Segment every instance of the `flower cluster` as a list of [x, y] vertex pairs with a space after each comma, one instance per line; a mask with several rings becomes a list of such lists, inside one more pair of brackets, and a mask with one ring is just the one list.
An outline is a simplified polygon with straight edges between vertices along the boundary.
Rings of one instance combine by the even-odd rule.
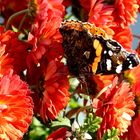
[[[64, 0], [24, 0], [20, 1], [14, 0], [4, 0], [0, 2], [0, 130], [0, 140], [36, 139], [37, 138], [47, 140], [84, 139], [97, 139], [95, 140], [108, 139], [136, 140], [140, 139], [140, 115], [139, 111], [140, 107], [140, 83], [139, 79], [140, 73], [140, 64], [136, 67], [118, 74], [104, 75], [87, 73], [78, 73], [76, 77], [70, 73], [72, 71], [69, 65], [74, 65], [76, 64], [68, 64], [72, 61], [67, 60], [66, 53], [63, 45], [67, 46], [70, 53], [81, 55], [80, 46], [77, 53], [73, 52], [78, 50], [70, 48], [69, 42], [63, 40], [66, 36], [61, 35], [60, 29], [64, 20], [77, 20], [81, 22], [87, 22], [100, 32], [99, 37], [108, 40], [114, 40], [129, 52], [140, 56], [140, 44], [134, 51], [132, 45], [133, 35], [130, 26], [137, 21], [137, 15], [140, 10], [140, 0]], [[85, 119], [83, 124], [78, 123], [78, 119], [81, 113], [85, 114], [79, 119]], [[88, 59], [91, 54], [87, 50], [83, 55]], [[80, 44], [85, 47], [84, 41], [77, 40], [75, 44]], [[96, 50], [95, 55], [101, 54], [102, 47]], [[68, 35], [70, 44], [74, 44], [74, 42]], [[123, 61], [123, 57], [119, 56], [117, 61]], [[99, 55], [96, 65], [97, 70], [100, 57]], [[79, 63], [87, 68], [83, 60]], [[94, 31], [91, 36], [99, 36]], [[78, 127], [73, 128], [75, 120]], [[83, 24], [84, 28], [89, 29], [91, 28]], [[109, 37], [102, 36], [102, 31]], [[96, 40], [93, 44], [100, 42]], [[136, 37], [140, 39], [140, 36], [133, 36]], [[78, 57], [74, 60], [80, 60]], [[113, 58], [112, 54], [109, 55]]]

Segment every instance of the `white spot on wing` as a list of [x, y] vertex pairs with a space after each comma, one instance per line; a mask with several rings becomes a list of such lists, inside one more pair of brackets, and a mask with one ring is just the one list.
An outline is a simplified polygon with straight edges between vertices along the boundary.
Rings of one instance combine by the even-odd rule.
[[132, 63], [130, 63], [131, 64], [127, 67], [130, 69], [133, 69]]
[[122, 64], [121, 64], [117, 66], [116, 69], [116, 73], [121, 73], [122, 69]]
[[107, 68], [107, 70], [110, 71], [112, 66], [111, 64], [111, 60], [109, 59], [108, 58], [106, 62]]
[[105, 50], [104, 53], [105, 54], [108, 52]]
[[112, 56], [113, 54], [113, 53], [110, 49], [108, 52], [109, 56]]

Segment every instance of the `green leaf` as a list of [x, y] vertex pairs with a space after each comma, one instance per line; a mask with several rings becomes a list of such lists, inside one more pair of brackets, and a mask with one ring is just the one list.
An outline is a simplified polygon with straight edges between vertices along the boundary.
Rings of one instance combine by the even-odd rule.
[[24, 140], [30, 140], [28, 139], [35, 140], [41, 140], [39, 139], [44, 140], [45, 140], [47, 135], [50, 133], [50, 129], [48, 128], [43, 124], [36, 118], [34, 117], [31, 125], [29, 129], [30, 129], [28, 133], [27, 132], [23, 139]]
[[20, 31], [14, 26], [12, 26], [12, 30], [15, 32], [16, 32]]
[[70, 120], [68, 118], [64, 117], [65, 118], [59, 117], [58, 117], [56, 121], [52, 121], [51, 126], [52, 127], [60, 127], [64, 126], [71, 127]]
[[79, 108], [80, 106], [78, 100], [77, 101], [76, 97], [73, 96], [70, 100], [69, 105], [71, 109]]

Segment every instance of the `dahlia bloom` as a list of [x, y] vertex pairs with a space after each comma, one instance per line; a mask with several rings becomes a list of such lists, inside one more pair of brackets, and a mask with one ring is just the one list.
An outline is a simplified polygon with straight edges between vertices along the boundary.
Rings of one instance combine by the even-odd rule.
[[118, 24], [116, 25], [121, 25], [119, 26], [123, 27], [127, 26], [135, 22], [136, 20], [138, 10], [139, 6], [137, 2], [137, 0], [129, 0], [131, 1], [125, 0], [115, 0], [115, 1], [114, 5], [115, 3], [114, 11], [112, 15], [114, 17], [114, 21]]
[[31, 92], [28, 87], [28, 85], [19, 78], [20, 77], [16, 75], [12, 75], [12, 71], [8, 74], [10, 75], [6, 75], [0, 78], [0, 120], [0, 138], [2, 139], [9, 140], [13, 139], [15, 140], [22, 139], [22, 138], [24, 134], [28, 129], [28, 128], [32, 121], [33, 113], [33, 104], [32, 100], [30, 96]]
[[65, 8], [62, 4], [63, 0], [48, 0], [49, 11], [50, 10], [51, 10], [55, 13], [54, 14], [60, 17], [63, 17], [64, 16], [64, 12]]
[[66, 7], [69, 7], [67, 6], [71, 5], [71, 0], [63, 0], [62, 4]]
[[[59, 3], [53, 3], [53, 1], [49, 0], [50, 1], [42, 0], [38, 0], [33, 2], [36, 2], [34, 3], [36, 7], [34, 24], [32, 25], [32, 29], [29, 34], [28, 37], [28, 41], [31, 45], [32, 47], [28, 55], [26, 60], [27, 64], [27, 72], [28, 82], [31, 84], [36, 84], [39, 80], [39, 79], [42, 74], [44, 69], [41, 68], [42, 66], [41, 62], [43, 61], [47, 61], [46, 62], [53, 60], [52, 59], [62, 58], [63, 52], [61, 44], [61, 36], [59, 32], [59, 27], [62, 20], [62, 17], [56, 15], [61, 15], [60, 12], [60, 7], [62, 6], [61, 1], [62, 0], [56, 1]], [[61, 13], [63, 13], [64, 12], [62, 8]], [[35, 74], [38, 73], [38, 75]]]
[[[26, 42], [22, 41], [18, 39], [19, 33], [16, 33], [10, 30], [9, 30], [5, 32], [3, 32], [1, 33], [0, 38], [0, 46], [3, 46], [3, 51], [2, 51], [3, 55], [7, 56], [7, 58], [9, 58], [11, 62], [8, 62], [13, 66], [12, 68], [14, 69], [14, 73], [18, 74], [24, 70], [25, 70], [27, 65], [26, 64], [26, 59], [28, 52], [29, 47], [30, 49], [30, 45]], [[7, 68], [5, 67], [7, 66], [3, 67], [3, 68]], [[2, 48], [0, 49], [2, 50]]]
[[[28, 54], [26, 62], [27, 62], [27, 72], [28, 82], [35, 87], [34, 103], [36, 104], [35, 109], [37, 113], [41, 113], [39, 114], [45, 123], [48, 119], [55, 119], [60, 111], [61, 110], [67, 105], [69, 98], [69, 91], [68, 93], [69, 88], [68, 77], [67, 79], [68, 71], [65, 65], [62, 63], [60, 61], [63, 55], [63, 51], [61, 43], [62, 42], [62, 38], [60, 32], [59, 34], [59, 29], [62, 19], [64, 12], [64, 7], [62, 4], [62, 0], [49, 0], [47, 1], [43, 0], [41, 1], [37, 0], [36, 3], [36, 9], [37, 9], [33, 26], [31, 31], [29, 34], [28, 39], [29, 43], [33, 46], [29, 54]], [[39, 104], [38, 100], [40, 100]]]
[[46, 70], [44, 74], [45, 74], [44, 90], [43, 95], [41, 102], [41, 105], [40, 114], [43, 120], [45, 121], [49, 118], [51, 119], [55, 119], [59, 113], [67, 104], [69, 100], [70, 93], [68, 92], [69, 88], [68, 77], [67, 78], [68, 72], [68, 71], [64, 64], [59, 62], [60, 61], [51, 61], [47, 66]]
[[114, 19], [112, 15], [112, 13], [114, 9], [115, 8], [111, 5], [105, 5], [103, 2], [103, 0], [98, 0], [100, 1], [95, 0], [97, 1], [93, 1], [91, 7], [90, 11], [88, 15], [89, 16], [88, 21], [89, 22], [93, 23], [97, 26], [109, 25]]
[[[31, 32], [29, 33], [28, 40], [29, 42], [33, 47], [31, 51], [33, 53], [35, 61], [35, 63], [39, 63], [37, 61], [41, 59], [41, 58], [46, 52], [50, 45], [56, 46], [55, 45], [59, 46], [58, 45], [58, 42], [59, 43], [61, 47], [61, 42], [62, 38], [59, 32], [60, 22], [61, 24], [63, 13], [64, 15], [64, 8], [62, 4], [60, 3], [63, 1], [59, 0], [54, 1], [50, 0], [47, 3], [45, 0], [41, 1], [38, 0], [37, 2], [36, 9], [39, 9], [36, 14], [35, 20], [33, 25], [32, 28]], [[43, 10], [44, 8], [45, 10], [45, 11]], [[44, 14], [43, 15], [43, 16], [40, 15]]]
[[1, 77], [5, 74], [9, 72], [12, 67], [13, 69], [13, 65], [12, 64], [13, 60], [11, 57], [10, 59], [7, 53], [5, 53], [5, 45], [0, 44], [0, 77]]
[[62, 18], [64, 15], [64, 6], [62, 4], [62, 0], [47, 0], [49, 1], [43, 0], [37, 0], [30, 4], [33, 4], [29, 6], [32, 6], [28, 8], [33, 8], [34, 10], [33, 9], [34, 14], [33, 14], [35, 17], [34, 22], [32, 26], [31, 32], [34, 36], [38, 37], [40, 36], [42, 31], [45, 27], [45, 26], [49, 20], [50, 21], [53, 17], [57, 17]]
[[132, 32], [130, 28], [131, 27], [125, 26], [127, 27], [122, 28], [118, 26], [117, 26], [113, 28], [112, 28], [115, 34], [114, 33], [113, 39], [114, 39], [120, 43], [123, 47], [124, 48], [128, 51], [132, 50], [132, 43], [133, 37]]
[[[87, 13], [89, 13], [90, 10], [92, 5], [95, 3], [92, 3], [96, 1], [90, 0], [79, 0], [80, 4]], [[88, 4], [87, 5], [87, 3], [88, 3]]]
[[107, 129], [111, 129], [112, 127], [116, 127], [114, 128], [118, 129], [119, 135], [122, 135], [123, 133], [128, 131], [128, 126], [132, 123], [130, 122], [135, 113], [134, 112], [135, 104], [133, 100], [134, 100], [134, 95], [130, 90], [128, 83], [124, 82], [121, 82], [118, 86], [117, 83], [118, 81], [117, 76], [113, 81], [112, 85], [107, 87], [109, 88], [105, 91], [103, 93], [99, 98], [100, 99], [94, 99], [93, 102], [93, 107], [96, 107], [97, 111], [96, 110], [96, 115], [102, 117], [103, 119], [103, 120], [97, 134], [98, 139], [100, 139], [107, 130]]
[[28, 41], [33, 45], [32, 51], [35, 55], [38, 60], [41, 59], [42, 55], [44, 55], [46, 51], [48, 48], [48, 46], [55, 42], [57, 43], [61, 42], [59, 40], [60, 37], [61, 39], [61, 36], [59, 32], [58, 33], [58, 29], [59, 27], [61, 22], [61, 18], [57, 17], [49, 17], [51, 18], [47, 21], [42, 22], [42, 26], [38, 27], [37, 33], [36, 30], [34, 33], [30, 33], [28, 37]]

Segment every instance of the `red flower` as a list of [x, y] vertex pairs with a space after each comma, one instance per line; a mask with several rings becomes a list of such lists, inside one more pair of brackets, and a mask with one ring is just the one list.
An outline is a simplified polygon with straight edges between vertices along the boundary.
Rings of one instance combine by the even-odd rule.
[[[4, 56], [5, 55], [8, 55], [8, 59], [9, 57], [12, 61], [11, 62], [12, 67], [13, 65], [14, 73], [20, 74], [19, 73], [26, 69], [27, 65], [26, 64], [26, 59], [28, 52], [29, 47], [30, 49], [30, 45], [28, 43], [21, 41], [18, 39], [19, 33], [16, 33], [10, 30], [6, 31], [5, 33], [1, 33], [0, 38], [0, 42], [2, 46], [5, 46], [5, 51], [4, 48], [2, 52]], [[2, 48], [1, 49], [2, 51]]]
[[5, 46], [1, 44], [0, 47], [0, 76], [1, 78], [4, 74], [8, 73], [11, 68], [13, 68], [12, 61], [13, 63], [13, 59], [8, 57], [9, 55], [5, 53]]
[[32, 43], [33, 47], [32, 51], [37, 59], [37, 60], [41, 59], [41, 57], [45, 54], [46, 50], [50, 47], [48, 46], [55, 42], [58, 44], [60, 42], [59, 39], [57, 39], [57, 35], [59, 36], [58, 38], [61, 38], [61, 36], [58, 31], [59, 25], [60, 27], [61, 18], [57, 17], [53, 17], [49, 20], [43, 25], [43, 24], [42, 22], [42, 26], [38, 28], [38, 32], [34, 37], [31, 33], [29, 36], [29, 42]]
[[103, 119], [100, 129], [98, 131], [98, 138], [101, 139], [101, 138], [106, 131], [108, 129], [112, 129], [110, 128], [114, 127], [119, 130], [119, 135], [121, 135], [125, 132], [127, 131], [128, 127], [130, 124], [131, 119], [134, 115], [134, 111], [133, 111], [135, 107], [134, 98], [134, 96], [132, 92], [130, 92], [130, 89], [128, 83], [124, 82], [121, 82], [117, 87], [117, 81], [118, 81], [116, 77], [113, 81], [112, 85], [108, 87], [108, 89], [101, 95], [99, 100], [95, 99], [93, 101], [93, 106], [95, 106], [97, 108], [96, 115], [102, 117]]
[[133, 40], [132, 32], [130, 28], [126, 26], [127, 27], [122, 28], [118, 26], [117, 26], [113, 28], [112, 28], [115, 33], [113, 37], [113, 39], [114, 39], [120, 43], [123, 47], [124, 48], [129, 51], [132, 49], [132, 38]]
[[[64, 12], [64, 8], [62, 4], [60, 3], [63, 1], [59, 0], [55, 0], [57, 1], [51, 0], [47, 1], [49, 2], [44, 1], [40, 1], [38, 0], [37, 9], [41, 9], [37, 11], [37, 13], [34, 24], [33, 23], [32, 29], [30, 33], [28, 38], [29, 42], [33, 45], [32, 52], [33, 53], [36, 60], [34, 61], [41, 59], [41, 58], [45, 53], [49, 47], [51, 45], [55, 46], [56, 43], [58, 47], [58, 42], [61, 46], [61, 41], [62, 39], [60, 34], [59, 31], [60, 24], [62, 20], [62, 16]], [[45, 10], [45, 14], [43, 10], [44, 8]], [[61, 51], [60, 54], [62, 55]], [[44, 14], [43, 15], [43, 16], [40, 15]], [[42, 8], [43, 6], [43, 9]]]
[[61, 128], [60, 128], [55, 131], [48, 136], [46, 140], [65, 140], [66, 138], [66, 136], [67, 128], [63, 127]]
[[113, 10], [114, 10], [113, 6], [109, 5], [105, 5], [107, 4], [103, 3], [103, 0], [98, 0], [100, 1], [95, 0], [97, 1], [92, 1], [92, 3], [91, 8], [89, 13], [89, 17], [88, 21], [95, 24], [96, 26], [100, 26], [112, 24], [113, 19], [112, 14]]
[[[32, 84], [36, 84], [40, 79], [44, 70], [44, 68], [42, 68], [44, 64], [41, 62], [45, 61], [48, 65], [48, 61], [50, 61], [55, 59], [59, 60], [61, 59], [63, 55], [63, 51], [61, 43], [62, 38], [60, 32], [59, 34], [59, 29], [62, 18], [63, 13], [64, 13], [63, 9], [64, 8], [60, 9], [64, 6], [60, 3], [63, 1], [59, 0], [54, 1], [52, 0], [47, 1], [43, 0], [37, 0], [36, 3], [36, 10], [37, 8], [35, 20], [30, 33], [29, 32], [28, 40], [29, 42], [32, 46], [32, 48], [28, 56], [27, 57], [27, 61], [26, 59], [28, 69], [27, 73], [29, 81]], [[38, 73], [38, 75], [35, 74]]]
[[[89, 13], [90, 10], [92, 6], [95, 1], [91, 0], [79, 0], [80, 4], [87, 13]], [[88, 4], [87, 5], [87, 3], [88, 3]]]
[[[33, 47], [30, 53], [28, 54], [26, 62], [27, 62], [28, 69], [27, 74], [28, 72], [28, 78], [31, 83], [37, 81], [37, 83], [41, 75], [44, 70], [45, 69], [39, 68], [43, 66], [42, 62], [45, 61], [46, 61], [47, 64], [49, 60], [50, 61], [55, 59], [59, 60], [61, 59], [63, 55], [63, 51], [61, 43], [61, 36], [59, 32], [58, 31], [60, 25], [61, 19], [62, 18], [56, 17], [50, 17], [50, 20], [46, 21], [46, 24], [44, 20], [44, 22], [41, 27], [39, 27], [37, 32], [36, 32], [34, 36], [31, 33], [29, 36], [29, 40]], [[38, 75], [35, 74], [37, 71]], [[40, 67], [37, 65], [41, 65]]]
[[54, 15], [52, 16], [60, 17], [64, 16], [64, 6], [62, 4], [62, 0], [46, 0], [48, 1], [44, 0], [35, 0], [37, 1], [32, 1], [32, 3], [30, 3], [29, 9], [33, 10], [30, 12], [34, 12], [33, 14], [35, 17], [34, 21], [34, 25], [32, 26], [41, 26], [41, 23], [46, 20], [47, 21], [51, 11], [52, 12], [53, 12]]
[[[63, 0], [48, 0], [49, 10], [53, 11], [55, 15], [59, 17], [63, 17], [64, 15], [64, 11], [65, 9], [63, 5], [62, 4]], [[48, 10], [48, 12], [49, 12], [49, 11]]]
[[3, 76], [0, 80], [0, 130], [1, 128], [0, 138], [3, 139], [8, 140], [13, 139], [18, 140], [16, 139], [21, 139], [26, 131], [27, 131], [29, 126], [31, 123], [33, 115], [33, 103], [31, 97], [29, 96], [31, 92], [28, 88], [28, 85], [19, 78], [20, 77], [16, 75], [12, 75], [12, 73], [11, 73], [8, 75]]
[[124, 27], [131, 24], [135, 22], [139, 6], [137, 2], [137, 0], [129, 0], [131, 1], [125, 0], [115, 0], [115, 5], [113, 14], [112, 14], [114, 18], [114, 21], [118, 24], [116, 25], [121, 25], [119, 26]]
[[34, 19], [34, 23], [32, 25], [32, 29], [30, 30], [34, 30], [35, 27], [37, 30], [38, 26], [40, 26], [43, 20], [44, 22], [45, 18], [46, 20], [48, 16], [48, 1], [44, 0], [34, 0], [30, 3], [29, 8], [32, 13], [32, 15]]
[[62, 3], [65, 7], [69, 7], [67, 6], [71, 5], [71, 0], [63, 0], [63, 3]]
[[[34, 36], [38, 37], [38, 40], [41, 34], [42, 30], [44, 30], [45, 27], [48, 21], [52, 22], [51, 21], [51, 19], [55, 17], [56, 18], [62, 18], [64, 15], [64, 6], [62, 4], [62, 0], [47, 0], [49, 1], [43, 0], [36, 0], [38, 1], [34, 1], [33, 5], [35, 10], [34, 12], [35, 16], [34, 23], [33, 23], [31, 32], [33, 35]], [[56, 26], [58, 23], [60, 22], [56, 22]], [[48, 31], [50, 31], [49, 29]], [[31, 6], [32, 8], [32, 5]]]
[[[66, 66], [62, 63], [60, 61], [63, 55], [63, 50], [61, 45], [62, 39], [60, 32], [59, 34], [59, 29], [62, 19], [62, 17], [64, 13], [64, 6], [60, 3], [62, 3], [62, 0], [49, 0], [47, 1], [43, 0], [41, 1], [37, 0], [36, 3], [36, 9], [37, 9], [35, 18], [33, 26], [28, 38], [28, 40], [33, 47], [27, 58], [27, 66], [28, 64], [27, 72], [28, 82], [35, 87], [34, 101], [36, 105], [35, 108], [36, 112], [39, 112], [44, 122], [49, 118], [51, 119], [55, 119], [60, 111], [61, 110], [67, 105], [69, 98], [69, 91], [68, 93], [69, 88], [68, 77], [67, 79], [68, 72]], [[40, 104], [39, 105], [38, 100], [40, 100]]]
[[69, 91], [68, 93], [69, 87], [68, 79], [67, 77], [68, 73], [67, 68], [63, 65], [65, 64], [55, 61], [51, 61], [47, 66], [46, 70], [44, 74], [45, 74], [45, 81], [44, 86], [45, 92], [44, 90], [42, 99], [41, 104], [40, 114], [43, 120], [45, 121], [49, 118], [48, 117], [51, 119], [55, 119], [60, 111], [60, 110], [64, 109], [64, 108], [67, 104], [69, 100], [69, 95], [70, 97]]

